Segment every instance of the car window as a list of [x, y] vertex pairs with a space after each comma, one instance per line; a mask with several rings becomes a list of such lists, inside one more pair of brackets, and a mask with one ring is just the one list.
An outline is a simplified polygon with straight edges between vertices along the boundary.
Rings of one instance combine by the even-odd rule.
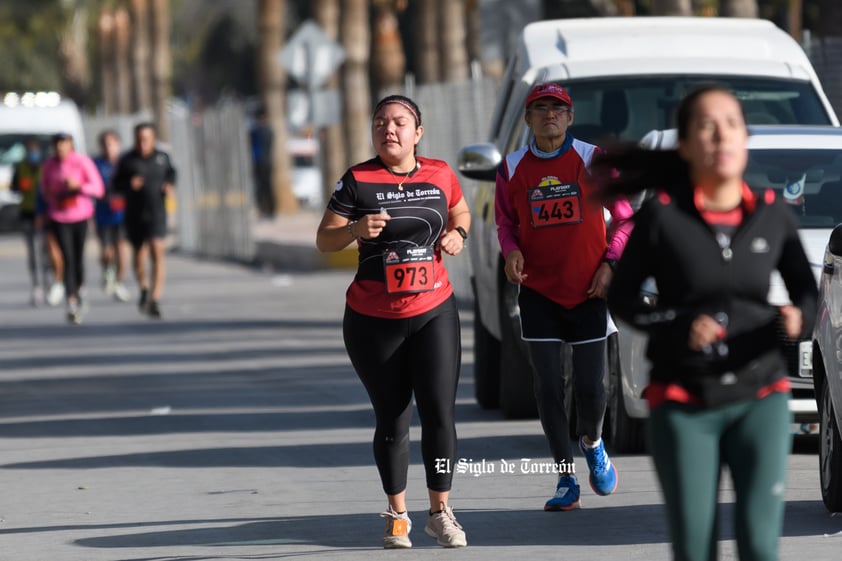
[[832, 124], [810, 82], [747, 77], [677, 76], [634, 77], [565, 82], [574, 103], [574, 122], [570, 130], [575, 137], [597, 144], [606, 139], [616, 138], [637, 141], [651, 129], [664, 129], [673, 127], [675, 110], [682, 97], [703, 83], [715, 82], [730, 87], [741, 101], [749, 124]]
[[[24, 158], [26, 151], [25, 144], [27, 140], [31, 135], [19, 134], [0, 134], [0, 165], [13, 165], [20, 161]], [[40, 135], [38, 138], [43, 153], [47, 154], [50, 144], [48, 136]]]
[[772, 188], [791, 208], [801, 228], [831, 228], [842, 221], [842, 151], [829, 149], [751, 149], [749, 153], [749, 161], [745, 177], [748, 184], [755, 189]]

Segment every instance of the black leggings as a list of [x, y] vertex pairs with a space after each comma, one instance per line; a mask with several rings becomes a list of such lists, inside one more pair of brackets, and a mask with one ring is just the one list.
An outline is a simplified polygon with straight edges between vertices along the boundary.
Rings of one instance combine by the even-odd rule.
[[[569, 436], [569, 425], [565, 408], [565, 381], [562, 365], [562, 343], [558, 341], [527, 341], [534, 368], [534, 388], [540, 419], [555, 462], [568, 464], [573, 462], [573, 451]], [[586, 436], [593, 441], [601, 438], [603, 419], [606, 407], [605, 366], [606, 340], [572, 344], [572, 383], [576, 406], [578, 434]]]
[[344, 342], [351, 361], [369, 396], [375, 412], [376, 426], [373, 443], [374, 455], [385, 494], [394, 495], [406, 490], [409, 462], [409, 430], [412, 413], [412, 399], [414, 393], [422, 429], [421, 446], [428, 489], [441, 492], [450, 491], [456, 447], [456, 434], [454, 418], [455, 399], [461, 363], [460, 324], [455, 299], [451, 297], [433, 310], [411, 318], [401, 319], [384, 319], [359, 314], [346, 306], [343, 327]]
[[88, 224], [87, 220], [73, 223], [63, 223], [53, 222], [53, 229], [64, 260], [64, 278], [66, 297], [78, 297], [80, 288], [84, 282], [84, 248], [87, 234]]

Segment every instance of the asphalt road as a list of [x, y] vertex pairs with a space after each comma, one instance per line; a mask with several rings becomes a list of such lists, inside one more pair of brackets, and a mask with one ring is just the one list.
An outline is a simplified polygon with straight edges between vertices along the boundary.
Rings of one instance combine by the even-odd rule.
[[[614, 559], [657, 561], [670, 559], [664, 513], [650, 461], [646, 456], [617, 456], [621, 485], [614, 496], [600, 498], [583, 486], [583, 510], [565, 513], [544, 513], [541, 507], [553, 490], [555, 476], [520, 473], [549, 460], [537, 420], [501, 421], [496, 412], [481, 411], [472, 400], [472, 316], [463, 310], [464, 365], [457, 406], [459, 453], [476, 472], [455, 474], [451, 502], [468, 535], [469, 548], [444, 551], [422, 533], [426, 500], [415, 424], [409, 491], [414, 549], [398, 552], [381, 550], [383, 498], [371, 454], [373, 418], [366, 395], [346, 359], [339, 328], [349, 271], [285, 274], [170, 255], [163, 321], [146, 320], [133, 306], [108, 300], [93, 281], [88, 290], [92, 307], [82, 327], [65, 324], [62, 309], [29, 307], [21, 242], [14, 236], [3, 236], [0, 243], [0, 561], [197, 560], [336, 559]], [[842, 517], [830, 517], [820, 502], [815, 441], [801, 441], [791, 456], [786, 525], [781, 546], [781, 559], [838, 560], [842, 554], [842, 537], [824, 537], [842, 531]], [[722, 559], [735, 559], [730, 523], [733, 497], [727, 478], [722, 487]], [[100, 275], [91, 252], [88, 278], [95, 282]], [[514, 473], [500, 473], [504, 462]]]

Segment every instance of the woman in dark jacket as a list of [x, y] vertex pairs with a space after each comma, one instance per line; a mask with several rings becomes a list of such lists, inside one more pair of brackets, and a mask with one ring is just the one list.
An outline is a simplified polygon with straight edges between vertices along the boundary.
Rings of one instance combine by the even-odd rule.
[[[772, 189], [753, 193], [742, 179], [748, 156], [748, 133], [740, 103], [729, 90], [711, 85], [687, 95], [677, 112], [678, 151], [652, 152], [637, 148], [612, 151], [595, 165], [604, 177], [613, 176], [605, 188], [608, 197], [650, 187], [660, 189], [642, 208], [607, 295], [610, 309], [616, 316], [646, 331], [649, 335], [650, 383], [645, 394], [650, 406], [649, 434], [651, 450], [665, 499], [676, 561], [716, 559], [717, 496], [721, 465], [728, 465], [736, 494], [735, 527], [740, 560], [777, 560], [777, 545], [782, 525], [787, 456], [790, 448], [789, 382], [779, 343], [779, 332], [794, 340], [811, 332], [816, 310], [817, 287], [799, 238], [794, 217]], [[770, 274], [779, 270], [793, 304], [778, 307], [768, 303]], [[642, 282], [653, 277], [658, 287], [657, 305], [647, 307], [639, 297]]]

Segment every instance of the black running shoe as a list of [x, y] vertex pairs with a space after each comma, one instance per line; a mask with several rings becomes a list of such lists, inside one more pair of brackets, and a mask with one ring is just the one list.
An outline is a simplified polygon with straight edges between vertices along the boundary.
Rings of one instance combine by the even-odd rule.
[[152, 318], [161, 319], [161, 312], [157, 301], [150, 301], [147, 306], [147, 311], [148, 315]]
[[147, 313], [148, 290], [143, 288], [140, 292], [140, 297], [138, 303], [138, 308], [141, 313]]

